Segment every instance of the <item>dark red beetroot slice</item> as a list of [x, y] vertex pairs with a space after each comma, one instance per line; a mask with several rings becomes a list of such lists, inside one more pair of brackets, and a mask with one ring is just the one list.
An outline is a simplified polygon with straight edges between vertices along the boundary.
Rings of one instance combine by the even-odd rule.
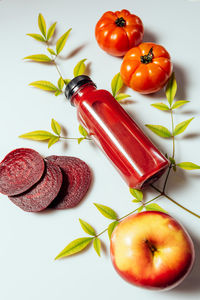
[[44, 174], [39, 182], [37, 183], [28, 191], [20, 195], [8, 197], [11, 201], [22, 209], [29, 212], [37, 212], [43, 210], [54, 200], [58, 193], [61, 187], [62, 183], [62, 173], [60, 168], [55, 164], [49, 161], [47, 163], [46, 161], [46, 166]]
[[55, 199], [50, 206], [54, 208], [59, 209], [71, 208], [77, 205], [82, 200], [86, 193], [90, 185], [91, 181], [91, 173], [89, 168], [87, 164], [83, 161], [78, 158], [74, 157], [62, 156], [53, 156], [46, 157], [46, 161], [51, 161], [57, 164], [61, 168], [63, 175], [63, 183], [60, 191], [58, 195]]
[[0, 166], [0, 193], [11, 196], [12, 195], [16, 195], [22, 193], [32, 187], [35, 183], [39, 181], [44, 171], [44, 161], [40, 154], [34, 150], [27, 148], [18, 148], [8, 153], [1, 163]]

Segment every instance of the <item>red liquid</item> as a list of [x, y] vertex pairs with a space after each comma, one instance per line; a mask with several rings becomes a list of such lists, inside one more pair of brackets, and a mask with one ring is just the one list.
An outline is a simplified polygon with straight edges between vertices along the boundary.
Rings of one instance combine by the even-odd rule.
[[127, 183], [130, 188], [140, 188], [146, 184], [154, 181], [162, 175], [168, 165], [168, 161], [145, 135], [137, 125], [114, 98], [107, 90], [97, 90], [96, 87], [90, 84], [86, 84], [78, 88], [78, 91], [72, 95], [72, 102], [77, 108], [77, 115], [79, 121], [92, 137], [97, 145], [99, 146], [111, 161], [116, 168]]

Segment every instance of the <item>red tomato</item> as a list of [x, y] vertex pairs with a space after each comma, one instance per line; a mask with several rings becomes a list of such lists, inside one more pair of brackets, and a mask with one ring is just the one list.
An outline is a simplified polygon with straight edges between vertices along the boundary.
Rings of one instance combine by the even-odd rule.
[[172, 63], [170, 60], [170, 56], [164, 47], [153, 43], [143, 43], [136, 47], [130, 49], [124, 57], [121, 67], [120, 71], [122, 79], [126, 85], [130, 87], [134, 90], [139, 92], [143, 94], [147, 94], [155, 92], [161, 89], [166, 83], [171, 75], [172, 71]]
[[110, 12], [112, 11], [105, 12], [96, 25], [95, 32], [95, 36], [98, 43], [101, 48], [108, 53], [115, 56], [123, 56], [131, 48], [136, 46], [141, 43], [143, 36], [144, 31], [142, 22], [140, 18], [133, 14], [132, 14], [127, 10], [121, 10], [123, 11]]

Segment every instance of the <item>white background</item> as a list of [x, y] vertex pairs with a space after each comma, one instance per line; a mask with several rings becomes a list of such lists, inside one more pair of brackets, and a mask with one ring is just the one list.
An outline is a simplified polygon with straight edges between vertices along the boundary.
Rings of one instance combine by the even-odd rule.
[[[196, 260], [194, 268], [188, 278], [176, 288], [168, 292], [160, 292], [150, 291], [132, 286], [121, 279], [113, 269], [109, 255], [109, 242], [106, 234], [101, 238], [105, 246], [100, 259], [92, 248], [81, 254], [58, 261], [52, 260], [71, 240], [85, 235], [80, 226], [78, 219], [82, 218], [94, 226], [99, 233], [110, 223], [94, 208], [93, 201], [113, 207], [121, 217], [138, 206], [131, 202], [132, 198], [126, 185], [101, 152], [87, 140], [78, 145], [76, 141], [60, 142], [48, 149], [47, 144], [19, 139], [20, 134], [39, 129], [50, 130], [51, 117], [57, 120], [66, 130], [69, 137], [79, 136], [75, 108], [71, 107], [63, 95], [56, 97], [52, 94], [27, 86], [30, 82], [38, 80], [49, 80], [56, 84], [58, 75], [54, 66], [24, 61], [21, 59], [30, 54], [45, 53], [45, 47], [40, 43], [27, 36], [26, 33], [38, 33], [37, 18], [40, 12], [45, 16], [49, 27], [54, 21], [58, 21], [54, 42], [68, 29], [72, 26], [72, 32], [58, 62], [65, 78], [72, 78], [74, 65], [81, 59], [88, 58], [88, 72], [99, 88], [110, 89], [111, 78], [120, 70], [121, 59], [109, 56], [98, 47], [94, 37], [95, 24], [105, 11], [127, 9], [139, 16], [143, 21], [145, 29], [144, 41], [152, 41], [163, 45], [171, 55], [178, 84], [177, 100], [190, 99], [191, 103], [176, 111], [175, 124], [195, 116], [186, 133], [177, 138], [176, 147], [176, 162], [189, 161], [200, 164], [199, 154], [200, 138], [199, 132], [200, 126], [200, 89], [199, 85], [200, 71], [199, 49], [200, 45], [199, 31], [200, 25], [200, 2], [183, 0], [136, 0], [66, 1], [58, 0], [54, 1], [0, 0], [0, 82], [1, 86], [0, 101], [0, 137], [1, 141], [0, 160], [10, 151], [19, 147], [31, 147], [45, 156], [54, 154], [76, 156], [87, 162], [93, 171], [93, 183], [87, 196], [78, 207], [68, 210], [37, 213], [26, 213], [11, 203], [6, 196], [0, 195], [0, 296], [1, 300], [70, 299], [152, 299], [197, 299], [200, 294], [200, 253], [199, 244], [200, 220], [171, 203], [166, 199], [162, 199], [157, 202], [185, 226], [191, 235], [196, 248]], [[168, 140], [163, 140], [144, 128], [144, 123], [159, 124], [170, 127], [170, 115], [152, 108], [149, 103], [165, 101], [164, 90], [152, 96], [143, 96], [127, 88], [127, 93], [131, 93], [133, 102], [124, 107], [136, 120], [163, 152], [171, 153], [172, 143]], [[170, 176], [167, 193], [183, 205], [200, 214], [199, 188], [200, 171], [178, 171]], [[145, 199], [149, 200], [156, 194], [149, 189], [145, 193]]]

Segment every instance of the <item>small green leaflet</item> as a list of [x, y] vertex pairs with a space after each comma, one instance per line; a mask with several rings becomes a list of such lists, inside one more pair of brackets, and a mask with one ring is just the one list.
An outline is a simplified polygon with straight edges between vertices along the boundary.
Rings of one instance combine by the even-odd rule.
[[141, 201], [137, 199], [133, 199], [132, 201], [133, 203], [137, 203], [141, 202]]
[[64, 82], [61, 76], [58, 81], [58, 87], [61, 91], [62, 90], [64, 86]]
[[95, 236], [96, 233], [95, 230], [91, 225], [79, 218], [79, 221], [82, 228], [86, 233], [90, 235]]
[[172, 164], [176, 164], [175, 161], [176, 160], [172, 157], [169, 157], [169, 159]]
[[96, 252], [99, 257], [101, 256], [101, 243], [100, 239], [96, 237], [93, 241], [93, 246]]
[[143, 210], [144, 206], [140, 206], [137, 210], [138, 214], [139, 213]]
[[130, 188], [129, 190], [130, 192], [137, 200], [142, 201], [143, 199], [143, 195], [142, 191], [141, 191], [137, 189]]
[[86, 59], [82, 59], [82, 60], [78, 62], [76, 66], [74, 68], [73, 73], [74, 77], [76, 77], [83, 74], [85, 70], [86, 66], [84, 62], [86, 61]]
[[59, 91], [57, 87], [53, 84], [51, 82], [42, 80], [43, 81], [36, 81], [29, 84], [30, 85], [40, 89], [48, 91], [53, 92]]
[[117, 219], [117, 215], [115, 211], [114, 210], [107, 206], [95, 203], [94, 204], [102, 215], [107, 218], [110, 219], [116, 220]]
[[156, 134], [161, 137], [167, 138], [171, 137], [171, 134], [169, 130], [165, 127], [160, 125], [156, 125], [146, 124], [145, 126], [150, 129], [150, 130]]
[[57, 142], [59, 141], [59, 137], [53, 137], [49, 139], [48, 144], [48, 148], [49, 148]]
[[160, 110], [166, 111], [170, 109], [169, 108], [166, 104], [162, 103], [155, 103], [150, 105]]
[[51, 127], [54, 133], [59, 136], [61, 132], [61, 127], [57, 121], [55, 121], [52, 117], [51, 123]]
[[166, 213], [168, 212], [162, 208], [161, 209], [161, 205], [160, 207], [157, 203], [152, 203], [145, 206], [146, 211], [158, 211]]
[[118, 102], [119, 102], [127, 98], [132, 97], [129, 95], [124, 93], [120, 93], [116, 95], [115, 98]]
[[79, 129], [80, 134], [85, 137], [89, 136], [88, 135], [88, 132], [84, 129], [82, 125], [80, 124], [78, 129]]
[[61, 94], [63, 92], [60, 90], [58, 90], [55, 92], [55, 96], [57, 96]]
[[123, 81], [122, 81], [120, 73], [117, 73], [113, 78], [111, 82], [111, 87], [113, 96], [115, 97], [118, 92], [122, 87], [123, 85]]
[[48, 52], [52, 55], [55, 55], [56, 57], [56, 55], [55, 51], [51, 48], [47, 48]]
[[91, 242], [94, 239], [91, 237], [82, 237], [84, 238], [79, 238], [74, 240], [67, 245], [56, 257], [55, 260], [72, 255], [81, 251], [87, 247]]
[[171, 107], [173, 101], [176, 94], [177, 89], [177, 85], [175, 77], [175, 75], [173, 72], [168, 82], [165, 93], [166, 93], [166, 96], [168, 100], [170, 107]]
[[187, 120], [182, 122], [177, 125], [176, 126], [174, 130], [174, 136], [178, 135], [184, 132], [190, 123], [194, 118], [195, 117], [191, 118]]
[[172, 107], [172, 109], [175, 109], [180, 107], [184, 105], [189, 102], [191, 101], [182, 100], [181, 100], [174, 102], [174, 103]]
[[44, 18], [42, 14], [40, 13], [38, 17], [38, 25], [41, 32], [45, 38], [46, 40], [46, 23]]
[[78, 144], [79, 144], [86, 138], [78, 138], [77, 142], [78, 140]]
[[47, 62], [47, 63], [52, 61], [51, 58], [50, 59], [47, 55], [43, 54], [34, 54], [36, 55], [31, 55], [23, 58], [26, 59], [40, 62]]
[[71, 28], [59, 38], [56, 44], [56, 49], [57, 55], [62, 51], [65, 45], [71, 30], [72, 30]]
[[49, 39], [53, 36], [57, 22], [53, 23], [49, 28], [47, 34], [47, 41], [49, 41]]
[[18, 137], [23, 138], [34, 140], [40, 141], [41, 140], [49, 140], [51, 138], [56, 138], [54, 137], [58, 138], [56, 136], [51, 133], [47, 131], [41, 130], [37, 130], [39, 131], [34, 131], [20, 135], [20, 136]]
[[175, 165], [183, 169], [187, 170], [191, 170], [200, 169], [200, 166], [191, 162], [181, 162], [183, 163], [179, 163]]
[[39, 34], [33, 34], [35, 33], [31, 34], [32, 33], [28, 34], [27, 35], [39, 41], [44, 42], [45, 42], [45, 40], [43, 36]]
[[115, 228], [119, 223], [118, 221], [113, 221], [115, 222], [110, 223], [108, 227], [108, 234], [110, 240], [111, 238], [112, 232], [113, 232]]
[[71, 80], [72, 79], [64, 79], [64, 83], [67, 85]]

